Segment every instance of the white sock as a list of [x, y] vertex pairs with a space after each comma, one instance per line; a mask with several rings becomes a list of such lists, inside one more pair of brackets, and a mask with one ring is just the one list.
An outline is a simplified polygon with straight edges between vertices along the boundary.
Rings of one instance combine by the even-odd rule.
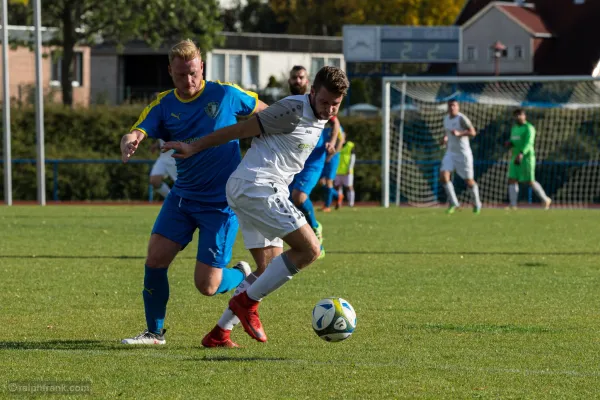
[[347, 194], [348, 194], [348, 202], [350, 207], [352, 207], [354, 206], [355, 198], [355, 191], [353, 190], [349, 190]]
[[166, 198], [170, 191], [170, 190], [169, 186], [165, 183], [163, 182], [159, 188], [155, 190], [164, 198]]
[[[225, 330], [232, 330], [240, 321], [238, 317], [228, 308], [223, 312], [223, 313], [217, 324], [220, 327]], [[247, 290], [257, 278], [254, 274], [250, 274], [245, 280], [240, 283], [234, 292], [233, 296], [237, 295]]]
[[455, 193], [454, 187], [452, 182], [450, 181], [443, 185], [447, 195], [449, 203], [453, 206], [458, 207], [459, 203]]
[[532, 185], [533, 190], [536, 194], [543, 202], [547, 202], [548, 200], [549, 199], [541, 185], [536, 181], [534, 181]]
[[279, 288], [288, 281], [292, 279], [293, 276], [300, 271], [292, 264], [285, 253], [284, 253], [279, 256], [275, 257], [267, 267], [265, 271], [250, 287], [246, 292], [249, 298], [258, 301]]
[[475, 183], [472, 188], [470, 188], [471, 193], [473, 198], [474, 203], [477, 208], [481, 208], [482, 206], [482, 204], [480, 200], [478, 185]]
[[517, 206], [518, 195], [519, 191], [519, 187], [518, 183], [514, 183], [516, 184], [510, 184], [508, 185], [509, 197], [510, 206], [515, 207]]

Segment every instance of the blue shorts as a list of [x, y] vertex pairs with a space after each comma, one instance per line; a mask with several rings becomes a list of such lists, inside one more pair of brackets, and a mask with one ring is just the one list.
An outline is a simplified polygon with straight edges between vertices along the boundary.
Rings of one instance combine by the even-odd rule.
[[232, 250], [238, 230], [238, 219], [226, 202], [220, 203], [203, 203], [193, 200], [188, 200], [170, 192], [164, 202], [153, 228], [152, 233], [159, 234], [185, 247], [192, 240], [194, 232], [198, 227], [199, 231], [198, 249], [196, 257], [198, 261], [214, 267], [223, 268], [228, 265], [232, 257]]
[[317, 184], [320, 178], [321, 174], [322, 168], [315, 169], [304, 169], [299, 173], [295, 176], [289, 188], [290, 194], [291, 194], [293, 190], [297, 190], [306, 194], [310, 195], [312, 191]]
[[340, 159], [340, 154], [338, 153], [333, 156], [329, 162], [326, 162], [321, 175], [321, 178], [325, 178], [327, 179], [334, 180], [337, 174], [337, 170], [339, 165]]

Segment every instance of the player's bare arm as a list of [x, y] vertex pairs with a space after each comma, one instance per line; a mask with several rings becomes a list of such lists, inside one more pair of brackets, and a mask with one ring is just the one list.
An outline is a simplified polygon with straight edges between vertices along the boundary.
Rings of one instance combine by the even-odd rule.
[[227, 143], [233, 140], [258, 136], [261, 134], [260, 122], [256, 116], [248, 120], [217, 130], [210, 134], [199, 139], [192, 143], [174, 142], [167, 142], [163, 147], [163, 152], [172, 149], [176, 150], [172, 157], [182, 159], [187, 158], [205, 149]]
[[133, 154], [134, 154], [142, 140], [145, 138], [145, 134], [141, 131], [136, 129], [127, 134], [122, 137], [120, 145], [122, 157], [122, 162], [126, 164]]
[[453, 130], [452, 133], [454, 136], [459, 137], [474, 137], [476, 136], [476, 132], [473, 126], [464, 130]]
[[342, 146], [343, 146], [343, 142], [337, 140], [341, 129], [341, 124], [336, 116], [332, 121], [332, 125], [331, 136], [329, 141], [326, 145], [326, 149], [329, 155], [328, 159], [330, 159], [333, 154], [340, 151]]
[[260, 112], [269, 107], [267, 104], [260, 100], [256, 100], [258, 101], [258, 103], [257, 107], [254, 113], [254, 115]]

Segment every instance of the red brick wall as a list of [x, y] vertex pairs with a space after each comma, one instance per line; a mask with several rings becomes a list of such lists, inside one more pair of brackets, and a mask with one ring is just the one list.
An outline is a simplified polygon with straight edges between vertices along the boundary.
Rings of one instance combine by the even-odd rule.
[[[24, 47], [20, 47], [14, 50], [9, 48], [9, 72], [10, 92], [11, 98], [27, 101], [28, 89], [35, 87], [35, 53]], [[83, 54], [83, 86], [73, 88], [73, 96], [74, 104], [84, 106], [88, 106], [90, 102], [90, 47], [77, 47], [75, 51], [81, 51]], [[50, 83], [51, 73], [51, 61], [50, 54], [51, 48], [44, 47], [42, 52], [48, 56], [42, 58], [42, 77], [45, 97], [47, 101], [62, 102], [62, 95], [60, 87], [51, 87]], [[0, 83], [0, 96], [2, 95], [3, 89]]]

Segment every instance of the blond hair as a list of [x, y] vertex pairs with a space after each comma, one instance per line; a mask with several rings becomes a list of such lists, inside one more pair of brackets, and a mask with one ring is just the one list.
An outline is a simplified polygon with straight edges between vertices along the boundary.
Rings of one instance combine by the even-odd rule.
[[185, 39], [173, 46], [169, 52], [169, 60], [170, 64], [176, 57], [182, 58], [184, 61], [190, 61], [197, 57], [201, 59], [201, 52], [200, 50], [191, 39]]

